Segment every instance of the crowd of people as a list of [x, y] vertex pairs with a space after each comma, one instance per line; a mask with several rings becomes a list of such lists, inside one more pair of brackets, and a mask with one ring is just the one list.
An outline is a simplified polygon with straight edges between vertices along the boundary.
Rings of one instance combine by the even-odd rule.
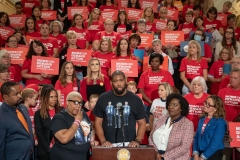
[[[156, 152], [156, 160], [223, 160], [235, 160], [240, 159], [240, 149], [227, 146], [232, 139], [229, 135], [229, 122], [240, 122], [240, 29], [236, 25], [237, 16], [229, 12], [233, 4], [229, 1], [224, 2], [221, 13], [214, 6], [213, 0], [156, 0], [157, 6], [143, 8], [141, 0], [128, 0], [125, 7], [116, 0], [23, 0], [15, 3], [16, 15], [26, 15], [25, 27], [12, 26], [8, 14], [0, 11], [0, 28], [9, 28], [16, 31], [7, 38], [0, 32], [0, 89], [1, 93], [0, 102], [0, 159], [7, 160], [59, 160], [76, 159], [87, 160], [92, 159], [92, 149], [96, 146], [101, 145], [105, 147], [139, 147], [139, 145], [151, 145]], [[59, 73], [55, 75], [47, 74], [44, 70], [40, 73], [34, 73], [33, 68], [33, 56], [48, 57], [59, 59]], [[183, 31], [185, 40], [188, 44], [187, 55], [183, 56], [180, 44], [164, 43], [161, 34], [164, 30], [173, 33], [177, 31]], [[80, 63], [76, 64], [67, 60], [67, 54], [70, 49], [88, 50], [91, 57], [86, 67]], [[124, 70], [113, 69], [114, 60], [124, 61], [131, 60], [138, 64], [135, 70], [137, 77], [128, 76]], [[18, 64], [12, 64], [9, 50], [19, 48], [28, 48], [24, 61]], [[76, 13], [70, 21], [68, 7], [87, 7], [87, 19], [80, 13]], [[118, 11], [116, 21], [108, 18], [102, 22], [100, 17], [102, 12], [113, 9]], [[130, 8], [143, 11], [140, 19], [129, 19], [125, 8]], [[46, 20], [41, 18], [43, 11], [57, 11], [56, 20]], [[148, 34], [154, 37], [148, 46], [141, 46], [142, 34]], [[156, 20], [160, 20], [166, 24], [164, 29], [159, 29]], [[177, 10], [178, 16], [174, 19], [169, 18], [169, 13]], [[134, 53], [139, 50], [143, 52], [143, 57]], [[218, 16], [223, 16], [227, 22], [218, 20]], [[175, 6], [179, 2], [183, 4], [182, 9]]]

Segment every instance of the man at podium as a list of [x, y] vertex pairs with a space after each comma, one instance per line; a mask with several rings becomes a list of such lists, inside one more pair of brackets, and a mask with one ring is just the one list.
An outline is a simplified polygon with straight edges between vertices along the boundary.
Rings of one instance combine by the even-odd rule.
[[[143, 136], [145, 132], [146, 124], [145, 120], [146, 116], [143, 104], [141, 100], [138, 96], [127, 90], [127, 79], [125, 75], [122, 71], [116, 70], [112, 75], [111, 82], [113, 90], [104, 93], [100, 96], [92, 113], [96, 116], [95, 121], [95, 126], [97, 135], [100, 141], [102, 146], [109, 147], [138, 147]], [[110, 118], [106, 108], [109, 106], [109, 101], [114, 108], [114, 114]], [[138, 124], [138, 128], [136, 132], [136, 122]], [[114, 122], [108, 122], [109, 120]]]

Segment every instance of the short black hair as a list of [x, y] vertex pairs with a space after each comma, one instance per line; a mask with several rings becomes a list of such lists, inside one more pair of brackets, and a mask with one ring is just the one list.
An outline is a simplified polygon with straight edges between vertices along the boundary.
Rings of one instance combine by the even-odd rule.
[[11, 92], [11, 87], [18, 85], [18, 83], [11, 81], [6, 81], [8, 82], [4, 82], [1, 87], [1, 94], [3, 98], [3, 95], [9, 95]]
[[232, 19], [236, 20], [236, 15], [234, 14], [229, 14], [227, 17], [227, 21], [228, 21]]
[[201, 31], [202, 33], [202, 37], [204, 38], [200, 41], [205, 41], [206, 37], [206, 36], [205, 32], [201, 29], [197, 28], [199, 29], [196, 29], [196, 30], [192, 35], [190, 39], [190, 40], [194, 40], [194, 38], [196, 31]]
[[188, 115], [189, 111], [189, 104], [188, 102], [182, 95], [174, 93], [172, 93], [168, 95], [166, 101], [166, 109], [168, 110], [169, 103], [170, 103], [172, 99], [178, 99], [181, 107], [182, 112], [181, 110], [181, 115], [185, 116]]
[[206, 17], [209, 18], [208, 12], [209, 13], [214, 13], [215, 14], [215, 18], [214, 19], [218, 18], [217, 17], [218, 12], [216, 8], [215, 7], [211, 7], [207, 12]]
[[201, 12], [202, 8], [200, 5], [195, 5], [193, 8], [193, 10], [200, 10]]
[[22, 7], [23, 7], [23, 3], [22, 5], [21, 1], [19, 1], [15, 3], [15, 6], [20, 5]]
[[138, 45], [140, 45], [141, 41], [141, 37], [137, 34], [136, 33], [132, 34], [129, 38], [129, 44], [132, 39], [136, 39], [138, 41]]
[[149, 57], [149, 65], [150, 65], [152, 60], [155, 58], [159, 58], [160, 64], [161, 66], [164, 60], [163, 56], [160, 54], [153, 52], [155, 53], [151, 53]]
[[117, 70], [113, 72], [111, 77], [111, 81], [112, 81], [114, 77], [120, 75], [121, 77], [122, 75], [125, 80], [126, 78], [125, 74], [121, 71], [119, 70]]

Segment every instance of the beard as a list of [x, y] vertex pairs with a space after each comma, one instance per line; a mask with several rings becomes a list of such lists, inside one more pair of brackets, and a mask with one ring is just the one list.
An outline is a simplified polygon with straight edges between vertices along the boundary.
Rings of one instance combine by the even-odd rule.
[[125, 83], [123, 88], [120, 90], [119, 90], [114, 86], [113, 85], [113, 89], [116, 95], [122, 95], [125, 91], [127, 87], [127, 84]]

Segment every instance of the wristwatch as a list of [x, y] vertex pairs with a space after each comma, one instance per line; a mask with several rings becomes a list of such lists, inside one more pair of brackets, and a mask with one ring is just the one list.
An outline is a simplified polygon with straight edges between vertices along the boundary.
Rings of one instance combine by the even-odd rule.
[[136, 138], [135, 141], [136, 142], [140, 144], [141, 140], [140, 140]]

